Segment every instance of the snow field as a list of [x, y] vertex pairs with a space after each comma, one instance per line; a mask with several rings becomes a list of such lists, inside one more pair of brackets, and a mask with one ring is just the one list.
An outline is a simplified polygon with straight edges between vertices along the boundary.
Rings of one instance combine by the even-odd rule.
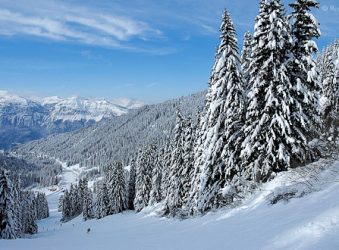
[[[245, 199], [243, 204], [235, 208], [225, 208], [217, 211], [211, 212], [204, 216], [192, 218], [185, 220], [162, 218], [157, 216], [156, 211], [160, 208], [161, 204], [148, 208], [137, 214], [133, 211], [127, 211], [123, 213], [106, 217], [100, 220], [92, 220], [83, 222], [81, 216], [65, 224], [60, 223], [61, 214], [57, 212], [58, 199], [61, 194], [60, 190], [48, 196], [51, 216], [50, 218], [39, 221], [39, 233], [26, 239], [0, 241], [0, 249], [12, 250], [16, 249], [39, 250], [51, 250], [70, 249], [75, 250], [138, 249], [142, 250], [157, 249], [172, 250], [191, 249], [200, 250], [233, 249], [265, 249], [269, 250], [282, 249], [294, 249], [335, 250], [339, 249], [339, 161], [321, 160], [302, 169], [297, 169], [281, 173], [272, 181], [263, 185], [262, 189]], [[271, 205], [272, 198], [279, 194], [283, 194], [292, 190], [297, 190], [296, 195], [303, 194], [301, 198], [292, 198], [288, 201], [279, 201], [276, 205]], [[316, 181], [313, 177], [314, 171], [320, 172]], [[87, 234], [88, 228], [92, 230]], [[72, 180], [68, 177], [64, 180]]]

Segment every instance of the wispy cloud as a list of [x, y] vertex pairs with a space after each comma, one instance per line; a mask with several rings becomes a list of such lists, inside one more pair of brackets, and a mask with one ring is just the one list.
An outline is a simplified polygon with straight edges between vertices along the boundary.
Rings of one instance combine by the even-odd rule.
[[45, 5], [43, 9], [34, 10], [34, 8], [30, 9], [28, 5], [15, 6], [8, 4], [3, 8], [0, 3], [0, 35], [10, 36], [21, 35], [27, 35], [46, 38], [61, 41], [70, 41], [93, 45], [103, 46], [127, 49], [136, 50], [137, 48], [129, 44], [128, 41], [136, 39], [144, 40], [148, 38], [156, 39], [161, 37], [162, 33], [160, 30], [152, 28], [147, 23], [128, 17], [111, 14], [104, 14], [100, 11], [94, 10], [90, 10], [84, 7], [61, 4], [57, 7], [55, 4]]
[[[137, 0], [111, 0], [67, 0], [63, 1], [51, 0], [36, 0], [28, 2], [27, 0], [0, 0], [0, 35], [7, 36], [25, 35], [45, 38], [57, 41], [75, 42], [85, 44], [142, 52], [164, 55], [173, 53], [177, 51], [176, 37], [193, 37], [197, 35], [216, 37], [219, 27], [223, 8], [227, 8], [231, 13], [240, 38], [246, 30], [253, 30], [255, 16], [257, 16], [259, 0], [255, 1], [243, 0], [236, 1], [228, 0], [166, 0], [162, 1], [154, 0], [143, 1]], [[329, 36], [335, 36], [334, 27], [338, 22], [339, 7], [336, 0], [321, 0], [322, 7], [317, 13], [325, 34]], [[243, 14], [246, 9], [246, 15]]]

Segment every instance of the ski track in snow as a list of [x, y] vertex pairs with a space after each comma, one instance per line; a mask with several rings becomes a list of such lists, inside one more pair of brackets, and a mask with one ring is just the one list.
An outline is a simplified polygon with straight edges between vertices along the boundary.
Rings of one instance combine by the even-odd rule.
[[[127, 211], [121, 214], [106, 217], [100, 220], [93, 220], [85, 222], [79, 217], [67, 223], [60, 223], [61, 214], [57, 211], [58, 200], [63, 191], [57, 191], [48, 195], [50, 210], [50, 217], [38, 222], [39, 233], [26, 239], [8, 240], [0, 240], [0, 250], [16, 250], [20, 249], [31, 250], [85, 250], [89, 249], [98, 250], [115, 249], [122, 250], [126, 249], [148, 250], [152, 249], [169, 250], [193, 249], [198, 250], [239, 249], [249, 250], [254, 249], [267, 250], [290, 249], [339, 250], [339, 190], [338, 173], [334, 177], [332, 170], [339, 172], [339, 161], [332, 164], [331, 171], [323, 171], [322, 176], [321, 190], [309, 194], [300, 198], [292, 199], [288, 202], [280, 202], [273, 206], [268, 204], [268, 196], [278, 188], [286, 187], [290, 181], [291, 174], [284, 172], [273, 181], [264, 185], [262, 192], [257, 192], [240, 206], [233, 209], [224, 209], [202, 216], [181, 221], [177, 219], [160, 218], [155, 215], [156, 207], [146, 209], [138, 214], [132, 211]], [[63, 187], [69, 186], [70, 182], [76, 181], [80, 170], [78, 165], [67, 168], [64, 164], [65, 169], [62, 183]], [[91, 232], [87, 233], [89, 227]]]

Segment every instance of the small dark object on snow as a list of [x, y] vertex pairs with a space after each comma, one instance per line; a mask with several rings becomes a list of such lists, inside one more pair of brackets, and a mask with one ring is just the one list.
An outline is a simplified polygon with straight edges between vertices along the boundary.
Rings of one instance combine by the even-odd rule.
[[90, 233], [91, 229], [89, 227], [87, 230], [87, 233]]

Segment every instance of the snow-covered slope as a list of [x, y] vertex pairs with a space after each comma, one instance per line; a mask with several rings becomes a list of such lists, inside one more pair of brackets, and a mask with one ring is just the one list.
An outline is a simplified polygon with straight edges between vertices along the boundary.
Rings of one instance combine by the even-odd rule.
[[7, 148], [16, 143], [22, 143], [41, 138], [53, 133], [59, 133], [72, 131], [86, 126], [91, 125], [104, 119], [108, 119], [125, 114], [131, 109], [142, 106], [141, 102], [130, 101], [126, 98], [123, 104], [127, 106], [121, 106], [109, 101], [102, 99], [89, 99], [78, 97], [72, 97], [63, 99], [58, 97], [38, 98], [26, 98], [4, 91], [0, 91], [0, 148]]
[[[335, 250], [339, 249], [339, 161], [327, 160], [322, 160], [305, 167], [281, 173], [273, 181], [266, 184], [258, 191], [246, 199], [244, 203], [235, 208], [227, 208], [199, 217], [183, 220], [160, 218], [155, 213], [157, 206], [137, 214], [131, 211], [107, 217], [100, 220], [94, 220], [83, 222], [81, 217], [64, 224], [59, 223], [61, 216], [57, 211], [57, 201], [61, 191], [53, 192], [48, 198], [52, 217], [39, 222], [39, 233], [27, 239], [0, 241], [0, 249], [13, 250], [19, 249], [36, 250], [44, 249], [57, 250], [61, 249], [84, 250], [128, 249], [149, 250], [156, 249], [191, 250], [189, 249], [200, 250], [238, 249], [242, 250], [261, 249], [273, 250], [280, 249], [294, 249]], [[285, 194], [285, 199], [276, 199], [282, 195]], [[86, 233], [89, 227], [91, 232]], [[291, 194], [295, 193], [293, 199]]]

